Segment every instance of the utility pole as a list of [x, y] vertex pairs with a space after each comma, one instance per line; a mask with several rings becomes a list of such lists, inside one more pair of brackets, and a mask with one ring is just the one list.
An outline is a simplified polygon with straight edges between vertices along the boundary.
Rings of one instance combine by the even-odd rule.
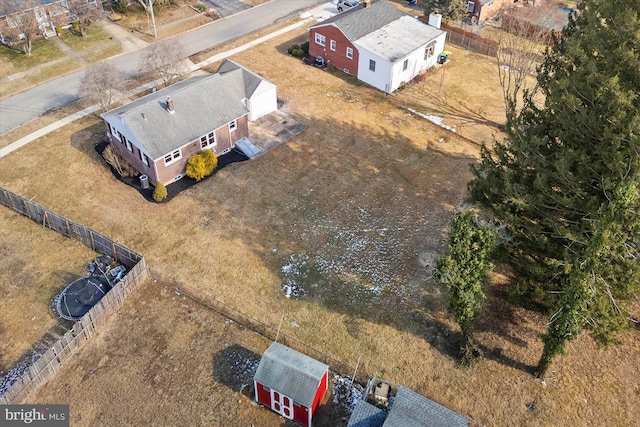
[[153, 29], [153, 32], [154, 38], [157, 38], [157, 34], [154, 16], [153, 7], [153, 0], [148, 0], [148, 4], [150, 12]]

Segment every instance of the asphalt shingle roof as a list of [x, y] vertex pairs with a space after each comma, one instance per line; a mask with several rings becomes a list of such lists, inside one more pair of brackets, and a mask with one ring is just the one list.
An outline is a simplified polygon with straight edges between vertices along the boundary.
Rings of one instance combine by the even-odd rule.
[[328, 369], [327, 365], [275, 341], [263, 354], [254, 378], [255, 381], [288, 397], [294, 401], [307, 407], [311, 407], [320, 381]]
[[416, 427], [420, 426], [429, 427], [468, 427], [468, 419], [461, 415], [425, 397], [410, 389], [399, 385], [397, 393], [383, 426], [386, 427], [403, 427], [412, 426]]
[[347, 427], [382, 427], [388, 413], [363, 400], [360, 400], [354, 408], [348, 422]]
[[434, 39], [444, 32], [417, 19], [408, 15], [404, 15], [392, 22], [371, 33], [366, 35], [356, 41], [356, 45], [360, 46], [371, 52], [372, 52], [385, 59], [393, 62], [409, 54], [427, 42]]
[[350, 41], [354, 41], [406, 15], [386, 0], [381, 0], [372, 3], [369, 7], [365, 8], [361, 5], [357, 7], [336, 15], [313, 26], [310, 28], [315, 28], [327, 25], [333, 24], [341, 30]]
[[[117, 124], [120, 122], [126, 126], [154, 160], [158, 159], [205, 134], [249, 113], [243, 100], [250, 97], [261, 81], [260, 77], [231, 61], [227, 61], [221, 65], [218, 73], [207, 76], [196, 76], [175, 84], [103, 114], [102, 117]], [[168, 98], [172, 99], [175, 111], [171, 114], [167, 109], [166, 102]]]

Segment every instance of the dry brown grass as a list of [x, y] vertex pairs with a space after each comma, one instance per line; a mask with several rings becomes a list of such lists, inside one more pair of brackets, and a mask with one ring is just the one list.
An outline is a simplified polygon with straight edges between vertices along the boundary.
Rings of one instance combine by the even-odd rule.
[[2, 376], [48, 334], [55, 335], [55, 329], [68, 327], [68, 322], [63, 321], [53, 314], [51, 307], [52, 298], [67, 284], [84, 273], [87, 264], [95, 255], [90, 249], [78, 242], [64, 237], [53, 231], [46, 229], [30, 220], [4, 207], [0, 207], [0, 269], [0, 349], [0, 376]]
[[[631, 330], [623, 337], [627, 345], [607, 352], [597, 351], [586, 336], [572, 344], [569, 354], [554, 364], [545, 384], [533, 378], [529, 372], [541, 351], [538, 334], [544, 330], [544, 317], [506, 303], [502, 297], [503, 278], [497, 275], [486, 314], [479, 323], [478, 342], [485, 348], [487, 357], [471, 370], [458, 369], [453, 355], [456, 351], [457, 330], [445, 310], [443, 291], [428, 279], [433, 260], [444, 248], [444, 235], [451, 214], [464, 200], [469, 164], [477, 159], [478, 144], [496, 131], [503, 115], [495, 74], [475, 55], [455, 50], [447, 67], [443, 95], [436, 99], [434, 91], [439, 90], [440, 71], [392, 98], [360, 84], [352, 77], [302, 65], [300, 61], [284, 54], [287, 47], [304, 33], [291, 34], [253, 48], [232, 58], [276, 83], [286, 110], [308, 127], [301, 136], [250, 162], [231, 165], [165, 205], [148, 204], [136, 191], [117, 182], [92, 147], [104, 134], [103, 124], [96, 117], [78, 121], [0, 160], [0, 184], [25, 195], [144, 254], [156, 279], [173, 286], [187, 283], [267, 323], [277, 326], [283, 316], [282, 331], [353, 365], [361, 357], [361, 368], [391, 381], [402, 383], [487, 425], [581, 425], [586, 418], [593, 425], [632, 425], [640, 418], [640, 380], [632, 375], [640, 362], [639, 330]], [[174, 331], [174, 320], [186, 315], [181, 308], [156, 309], [149, 301], [137, 304], [135, 327], [119, 312], [108, 330], [131, 330], [127, 337], [95, 340], [77, 356], [80, 363], [74, 374], [59, 376], [33, 398], [33, 401], [66, 400], [62, 391], [92, 390], [90, 385], [104, 383], [105, 399], [91, 399], [74, 392], [69, 400], [81, 418], [80, 425], [142, 424], [157, 407], [139, 397], [128, 403], [124, 388], [154, 392], [167, 412], [183, 413], [185, 404], [219, 398], [216, 384], [204, 383], [202, 377], [211, 374], [206, 362], [216, 350], [205, 345], [217, 339], [223, 324], [179, 320]], [[447, 122], [463, 122], [461, 138], [406, 112], [405, 104], [438, 112]], [[305, 271], [294, 277], [308, 292], [301, 300], [286, 299], [282, 291], [282, 266], [293, 264]], [[224, 408], [239, 415], [230, 424], [250, 425], [253, 416], [231, 402], [212, 417], [227, 417]], [[112, 352], [102, 366], [114, 366], [93, 381], [97, 354]], [[181, 353], [177, 376], [171, 372], [177, 362], [164, 362], [162, 347], [176, 346], [174, 360]], [[196, 309], [190, 316], [206, 316]], [[122, 369], [131, 360], [136, 362], [131, 368]], [[219, 401], [209, 405], [211, 414]]]

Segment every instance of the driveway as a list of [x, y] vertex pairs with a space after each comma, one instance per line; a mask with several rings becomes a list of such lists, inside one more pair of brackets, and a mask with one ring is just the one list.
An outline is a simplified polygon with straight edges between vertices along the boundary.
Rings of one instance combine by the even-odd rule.
[[247, 5], [238, 0], [200, 0], [201, 2], [214, 9], [223, 17], [228, 17], [251, 7]]

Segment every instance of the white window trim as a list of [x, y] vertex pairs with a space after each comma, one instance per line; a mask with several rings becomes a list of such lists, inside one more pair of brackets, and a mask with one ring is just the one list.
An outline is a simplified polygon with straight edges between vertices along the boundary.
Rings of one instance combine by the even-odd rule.
[[369, 71], [375, 73], [376, 65], [376, 61], [371, 59], [369, 61]]
[[150, 166], [150, 164], [148, 156], [144, 153], [141, 152], [142, 160], [144, 165], [148, 167]]
[[238, 121], [234, 120], [230, 122], [228, 126], [230, 131], [234, 131], [237, 130], [237, 122]]
[[436, 41], [431, 41], [433, 42], [429, 42], [425, 48], [425, 54], [424, 59], [426, 60], [430, 58], [434, 55], [436, 43]]
[[201, 149], [202, 150], [210, 148], [216, 146], [217, 142], [216, 143], [215, 131], [212, 131], [200, 137], [198, 141], [199, 141]]
[[475, 3], [471, 1], [468, 1], [467, 4], [467, 12], [472, 13], [474, 12], [475, 7]]
[[134, 152], [132, 143], [125, 137], [126, 145], [127, 149], [132, 153]]
[[326, 43], [326, 37], [323, 35], [316, 32], [315, 35], [315, 43], [319, 45], [324, 47]]
[[336, 50], [336, 41], [334, 40], [330, 40], [330, 50], [335, 52]]
[[348, 47], [346, 49], [346, 57], [349, 59], [353, 59], [353, 49], [354, 48]]
[[[169, 154], [165, 155], [164, 158], [165, 166], [168, 166], [174, 163], [182, 158], [182, 156], [181, 149], [178, 149]], [[166, 159], [170, 157], [170, 160]]]

